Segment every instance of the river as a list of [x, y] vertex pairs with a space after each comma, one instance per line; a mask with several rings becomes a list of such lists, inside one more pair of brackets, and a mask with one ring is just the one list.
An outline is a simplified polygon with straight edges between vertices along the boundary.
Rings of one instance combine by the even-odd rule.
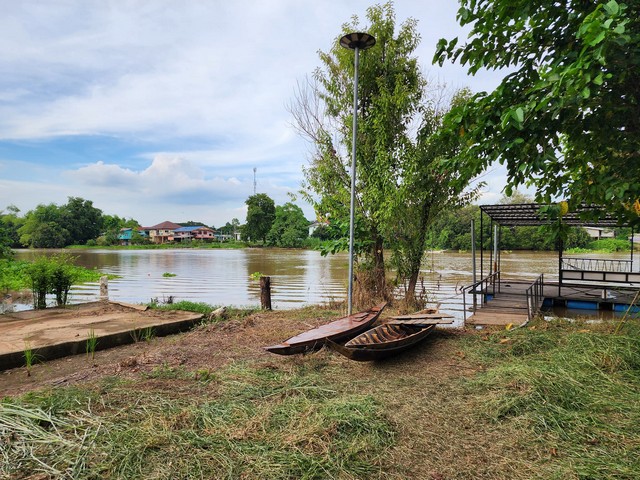
[[[134, 303], [146, 303], [154, 299], [163, 302], [171, 298], [175, 301], [186, 300], [211, 304], [243, 307], [260, 305], [259, 281], [250, 277], [255, 272], [270, 276], [272, 284], [272, 306], [277, 309], [287, 309], [345, 299], [347, 289], [347, 254], [322, 257], [318, 251], [286, 249], [228, 249], [119, 250], [94, 249], [72, 251], [79, 265], [121, 277], [109, 281], [109, 296], [112, 300]], [[446, 304], [450, 301], [455, 311], [456, 295], [460, 287], [472, 283], [472, 259], [470, 253], [446, 252], [427, 252], [423, 265], [423, 281], [419, 286], [430, 300]], [[501, 269], [503, 274], [534, 277], [542, 273], [550, 279], [557, 275], [558, 262], [557, 253], [548, 252], [515, 251], [511, 253], [503, 252], [501, 256]], [[74, 287], [71, 292], [71, 304], [97, 300], [99, 296], [99, 285], [94, 283]], [[29, 260], [38, 255], [56, 253], [51, 250], [16, 250], [16, 259]], [[484, 274], [489, 273], [489, 254], [484, 251]], [[609, 258], [629, 259], [629, 254], [605, 255]], [[478, 281], [480, 278], [480, 257], [477, 255]], [[166, 272], [176, 276], [163, 276]], [[20, 310], [29, 306], [17, 306]]]

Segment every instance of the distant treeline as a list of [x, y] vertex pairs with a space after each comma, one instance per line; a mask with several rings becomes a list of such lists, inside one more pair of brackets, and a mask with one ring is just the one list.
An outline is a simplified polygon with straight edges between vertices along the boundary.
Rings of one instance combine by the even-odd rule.
[[[460, 209], [452, 210], [441, 214], [428, 233], [426, 244], [426, 248], [431, 249], [458, 250], [471, 250], [471, 219], [475, 220], [475, 232], [477, 245], [479, 249], [481, 236], [480, 227], [480, 207], [476, 205], [470, 205]], [[504, 250], [543, 250], [550, 251], [556, 249], [555, 240], [545, 226], [539, 227], [524, 226], [522, 227], [504, 227], [500, 229], [500, 248]], [[593, 245], [594, 239], [590, 237], [585, 229], [581, 227], [571, 227], [563, 248], [568, 249], [575, 249], [598, 248]], [[483, 248], [487, 249], [491, 248], [493, 235], [489, 219], [485, 216], [482, 227]], [[628, 237], [631, 229], [614, 229], [617, 238], [623, 239], [624, 244], [628, 245]]]
[[[79, 197], [70, 197], [65, 205], [41, 204], [22, 215], [19, 209], [12, 205], [0, 212], [0, 257], [4, 256], [1, 249], [26, 247], [33, 248], [63, 248], [70, 245], [93, 245], [106, 246], [118, 244], [118, 234], [122, 228], [136, 228], [141, 226], [136, 219], [105, 214], [99, 209], [93, 206], [93, 202]], [[235, 219], [217, 230], [221, 233], [232, 234], [240, 223]], [[200, 222], [189, 221], [180, 224], [186, 226], [210, 226]], [[148, 239], [138, 236], [139, 244], [148, 243]]]

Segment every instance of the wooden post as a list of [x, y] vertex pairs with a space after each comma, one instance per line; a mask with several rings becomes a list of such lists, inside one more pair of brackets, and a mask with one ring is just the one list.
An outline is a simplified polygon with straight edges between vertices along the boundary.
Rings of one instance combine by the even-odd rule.
[[100, 279], [100, 300], [104, 300], [104, 301], [108, 300], [108, 276], [101, 276]]
[[272, 310], [271, 301], [271, 280], [269, 276], [260, 276], [261, 302], [261, 308], [264, 310]]

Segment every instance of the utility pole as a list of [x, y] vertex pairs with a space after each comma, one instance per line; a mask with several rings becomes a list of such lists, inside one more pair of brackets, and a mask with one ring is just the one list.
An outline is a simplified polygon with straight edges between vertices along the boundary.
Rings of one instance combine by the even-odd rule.
[[254, 188], [254, 195], [256, 195], [256, 185], [257, 187], [256, 174], [257, 168], [255, 167], [253, 168], [254, 178], [253, 186]]

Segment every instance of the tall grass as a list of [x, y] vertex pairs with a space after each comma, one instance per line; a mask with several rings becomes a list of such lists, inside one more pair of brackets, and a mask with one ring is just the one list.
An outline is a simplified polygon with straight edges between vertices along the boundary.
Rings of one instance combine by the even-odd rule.
[[522, 330], [511, 333], [492, 335], [484, 341], [475, 340], [469, 351], [489, 367], [486, 372], [468, 383], [469, 391], [479, 396], [483, 413], [495, 422], [516, 422], [531, 430], [532, 441], [547, 445], [550, 456], [558, 458], [553, 462], [553, 478], [607, 479], [640, 478], [640, 326], [636, 322], [624, 324], [619, 333], [613, 333], [614, 325], [599, 326], [573, 325], [565, 324], [558, 327], [539, 325], [533, 330]]

